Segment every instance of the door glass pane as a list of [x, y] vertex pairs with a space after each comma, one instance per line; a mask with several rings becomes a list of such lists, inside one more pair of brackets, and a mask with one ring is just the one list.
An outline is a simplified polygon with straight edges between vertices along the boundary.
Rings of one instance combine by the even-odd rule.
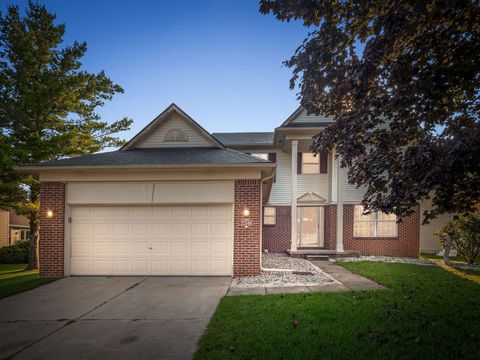
[[302, 223], [301, 228], [302, 226], [301, 243], [303, 245], [318, 245], [318, 207], [303, 207], [301, 213], [302, 211]]

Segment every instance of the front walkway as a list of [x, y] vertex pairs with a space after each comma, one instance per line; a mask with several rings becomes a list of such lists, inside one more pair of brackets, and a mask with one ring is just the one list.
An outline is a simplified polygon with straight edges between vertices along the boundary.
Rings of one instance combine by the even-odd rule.
[[231, 286], [226, 296], [245, 295], [255, 295], [278, 294], [297, 293], [320, 292], [332, 292], [347, 291], [351, 290], [356, 291], [363, 291], [385, 289], [384, 286], [362, 276], [355, 274], [343, 267], [329, 261], [313, 260], [310, 262], [320, 269], [326, 274], [333, 279], [333, 281], [314, 286], [308, 285], [285, 286], [277, 285], [255, 285], [236, 287], [238, 286]]

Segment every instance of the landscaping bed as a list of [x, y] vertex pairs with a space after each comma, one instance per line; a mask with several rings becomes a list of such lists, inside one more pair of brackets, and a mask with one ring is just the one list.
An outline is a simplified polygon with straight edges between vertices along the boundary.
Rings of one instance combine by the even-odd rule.
[[335, 262], [339, 261], [340, 262], [362, 262], [366, 261], [375, 262], [398, 263], [411, 264], [419, 265], [434, 266], [435, 264], [431, 261], [427, 259], [423, 259], [403, 257], [376, 256], [360, 256], [358, 257], [347, 257], [343, 258], [339, 257], [335, 259], [330, 259], [330, 261]]
[[317, 285], [335, 281], [331, 277], [305, 259], [293, 258], [283, 254], [263, 254], [262, 261], [263, 270], [261, 275], [257, 276], [241, 277], [234, 278], [232, 285], [234, 287], [268, 285], [284, 286], [307, 285]]

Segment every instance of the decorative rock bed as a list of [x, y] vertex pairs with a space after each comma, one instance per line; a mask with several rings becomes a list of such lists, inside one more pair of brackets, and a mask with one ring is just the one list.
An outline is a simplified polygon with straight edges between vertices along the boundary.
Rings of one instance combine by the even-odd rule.
[[330, 261], [334, 262], [338, 261], [343, 262], [352, 262], [367, 261], [378, 262], [399, 263], [412, 264], [430, 266], [436, 265], [432, 261], [424, 259], [410, 258], [399, 257], [377, 256], [361, 256], [354, 258], [342, 258], [330, 259]]
[[243, 277], [238, 277], [233, 280], [232, 286], [241, 287], [273, 285], [278, 286], [320, 285], [321, 284], [335, 282], [332, 278], [308, 261], [300, 258], [292, 258], [282, 254], [263, 254], [262, 261], [263, 265], [262, 274], [257, 276]]

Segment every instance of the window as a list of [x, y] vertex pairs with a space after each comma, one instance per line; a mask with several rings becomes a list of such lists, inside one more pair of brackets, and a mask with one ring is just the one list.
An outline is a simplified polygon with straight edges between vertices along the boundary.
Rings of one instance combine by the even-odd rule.
[[364, 214], [364, 208], [360, 205], [355, 205], [354, 210], [354, 237], [393, 237], [397, 236], [397, 217], [393, 214], [387, 214], [380, 211], [378, 212], [372, 212], [368, 214]]
[[166, 134], [164, 138], [164, 142], [186, 142], [188, 141], [188, 137], [187, 136], [182, 130], [178, 129], [170, 129]]
[[265, 160], [269, 160], [268, 153], [251, 153], [251, 155]]
[[301, 173], [304, 174], [319, 174], [320, 172], [320, 160], [319, 156], [314, 156], [314, 154], [312, 153], [302, 153], [302, 160], [301, 169], [302, 169]]
[[24, 240], [28, 240], [30, 232], [29, 230], [25, 229], [11, 229], [10, 234], [10, 244], [14, 244], [19, 241]]
[[274, 207], [264, 207], [264, 225], [276, 225], [276, 208]]

